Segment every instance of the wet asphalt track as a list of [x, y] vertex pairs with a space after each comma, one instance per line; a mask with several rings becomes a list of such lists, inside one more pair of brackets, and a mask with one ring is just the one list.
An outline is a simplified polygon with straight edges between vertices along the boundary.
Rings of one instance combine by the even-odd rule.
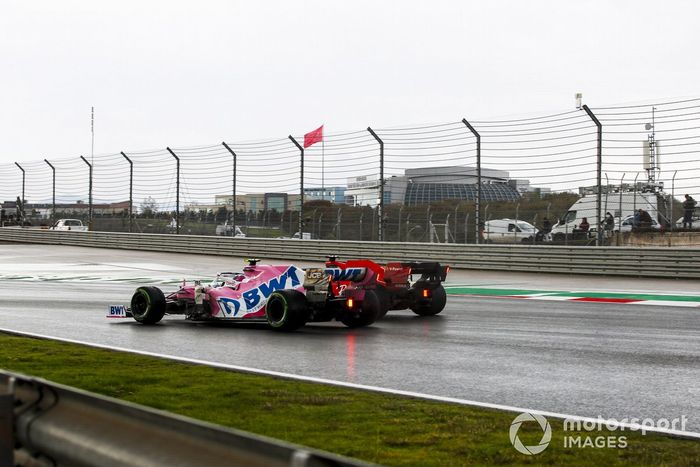
[[[9, 329], [215, 362], [369, 385], [582, 416], [624, 418], [688, 418], [687, 430], [700, 432], [700, 308], [664, 307], [449, 296], [447, 309], [439, 316], [422, 319], [409, 312], [393, 312], [370, 328], [351, 330], [338, 323], [311, 324], [294, 333], [280, 335], [261, 326], [209, 325], [191, 323], [169, 316], [158, 326], [146, 327], [131, 320], [111, 321], [104, 318], [107, 303], [126, 303], [136, 284], [117, 281], [134, 276], [158, 278], [181, 277], [183, 271], [215, 271], [232, 260], [214, 258], [201, 267], [171, 255], [141, 254], [149, 260], [135, 263], [133, 253], [77, 248], [44, 250], [38, 247], [0, 245], [0, 327]], [[71, 276], [75, 279], [60, 282], [53, 279]]]

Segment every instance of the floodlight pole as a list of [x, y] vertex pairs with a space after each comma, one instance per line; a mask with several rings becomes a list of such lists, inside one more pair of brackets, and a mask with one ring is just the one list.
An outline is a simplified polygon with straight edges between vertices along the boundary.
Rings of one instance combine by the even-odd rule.
[[236, 191], [237, 169], [237, 156], [235, 152], [225, 143], [227, 142], [222, 142], [222, 144], [231, 154], [233, 158], [232, 183], [232, 205], [233, 209], [232, 220], [232, 236], [235, 236], [236, 228], [235, 218], [237, 205], [236, 200]]
[[52, 169], [52, 214], [51, 218], [52, 224], [55, 220], [56, 206], [56, 188], [55, 190], [56, 184], [56, 180], [55, 167], [46, 159], [44, 159], [45, 163]]
[[130, 179], [129, 190], [129, 208], [128, 212], [129, 218], [129, 232], [132, 233], [133, 219], [133, 163], [129, 157], [123, 152], [120, 154], [127, 160], [130, 165], [130, 174], [129, 181]]
[[83, 155], [79, 157], [88, 165], [89, 169], [89, 202], [88, 221], [89, 229], [92, 230], [93, 206], [93, 170], [92, 163], [91, 165]]
[[596, 209], [597, 220], [596, 223], [597, 227], [596, 246], [601, 246], [602, 244], [601, 215], [602, 215], [601, 208], [602, 201], [601, 197], [602, 185], [602, 125], [587, 105], [583, 105], [582, 107], [597, 127], [597, 186]]
[[383, 220], [384, 210], [384, 186], [385, 188], [384, 179], [384, 143], [372, 129], [368, 126], [367, 130], [375, 139], [379, 143], [380, 149], [380, 157], [379, 190], [379, 220], [378, 241], [383, 241], [383, 236], [384, 224]]
[[472, 133], [476, 139], [477, 177], [477, 193], [475, 205], [475, 220], [476, 244], [480, 243], [480, 225], [481, 220], [480, 209], [482, 194], [481, 158], [481, 139], [480, 135], [468, 121], [464, 117], [462, 121]]
[[176, 159], [176, 218], [175, 216], [176, 224], [176, 235], [179, 235], [180, 231], [180, 224], [179, 220], [180, 216], [180, 202], [179, 198], [180, 188], [180, 160], [178, 156], [168, 147], [166, 147], [167, 151]]
[[[298, 222], [300, 239], [303, 239], [303, 216], [304, 194], [304, 148], [297, 142], [293, 136], [289, 135], [288, 137], [300, 151], [300, 197], [299, 218]], [[291, 219], [291, 213], [290, 216]]]

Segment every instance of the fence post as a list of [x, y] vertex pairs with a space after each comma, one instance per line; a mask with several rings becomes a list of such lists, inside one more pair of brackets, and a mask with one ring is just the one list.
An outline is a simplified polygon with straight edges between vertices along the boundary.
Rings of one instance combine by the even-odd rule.
[[480, 244], [480, 226], [481, 218], [480, 209], [482, 193], [481, 166], [481, 140], [480, 135], [464, 117], [462, 121], [472, 133], [476, 139], [477, 176], [477, 195], [475, 205], [475, 222], [476, 244]]
[[587, 105], [583, 105], [582, 107], [597, 127], [597, 186], [596, 209], [597, 220], [596, 225], [597, 225], [596, 246], [602, 245], [601, 214], [602, 214], [601, 210], [602, 172], [602, 125]]
[[25, 212], [24, 203], [25, 205], [25, 171], [16, 161], [15, 164], [22, 172], [22, 188], [21, 207], [20, 216], [21, 214], [20, 226], [22, 227], [24, 226]]
[[55, 215], [56, 207], [55, 192], [56, 194], [55, 188], [55, 184], [56, 180], [55, 175], [55, 167], [46, 159], [44, 159], [44, 161], [52, 170], [52, 213], [51, 217], [52, 225], [54, 221], [55, 223]]
[[128, 213], [129, 217], [129, 232], [132, 233], [133, 217], [133, 163], [129, 157], [123, 152], [120, 154], [127, 160], [130, 165], [129, 190], [129, 209]]
[[300, 151], [300, 197], [299, 218], [298, 222], [300, 239], [303, 239], [303, 216], [304, 194], [304, 148], [295, 140], [293, 136], [289, 135], [288, 137], [295, 145]]
[[88, 165], [89, 169], [89, 203], [88, 222], [89, 230], [92, 230], [93, 206], [93, 199], [92, 195], [93, 189], [93, 170], [92, 163], [91, 165], [83, 155], [79, 157]]
[[167, 151], [176, 159], [176, 218], [175, 216], [176, 224], [176, 235], [179, 235], [180, 231], [180, 224], [179, 220], [180, 216], [180, 205], [179, 201], [180, 185], [180, 160], [178, 156], [168, 147], [166, 147]]
[[383, 241], [384, 237], [383, 233], [384, 221], [383, 217], [384, 215], [384, 143], [372, 129], [368, 126], [367, 130], [375, 139], [379, 143], [380, 149], [380, 158], [379, 191], [379, 213], [378, 211], [379, 218], [378, 241]]
[[233, 158], [232, 181], [232, 211], [233, 209], [232, 218], [232, 237], [236, 235], [236, 223], [235, 219], [237, 202], [236, 204], [236, 191], [237, 169], [237, 156], [235, 152], [225, 143], [227, 142], [222, 142], [222, 144], [231, 154]]
[[25, 171], [16, 161], [15, 164], [22, 172], [22, 196], [21, 200], [23, 204], [25, 200]]
[[341, 240], [341, 223], [342, 213], [341, 208], [338, 208], [337, 214], [336, 225], [336, 238], [337, 240]]
[[674, 210], [675, 192], [675, 179], [677, 174], [677, 170], [675, 170], [672, 179], [672, 189], [670, 212], [670, 218], [669, 220], [671, 224], [670, 230], [674, 230], [676, 229], [675, 218], [673, 214]]

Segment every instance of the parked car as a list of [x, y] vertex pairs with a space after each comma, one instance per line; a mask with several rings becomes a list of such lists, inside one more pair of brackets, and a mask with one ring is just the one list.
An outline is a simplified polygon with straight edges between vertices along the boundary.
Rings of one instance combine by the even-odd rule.
[[505, 218], [504, 219], [490, 220], [485, 222], [484, 227], [484, 238], [487, 243], [525, 243], [532, 242], [536, 236], [538, 231], [536, 227], [529, 223], [524, 221]]
[[223, 224], [217, 225], [216, 230], [216, 235], [223, 236], [232, 236], [238, 238], [245, 238], [246, 236], [238, 226], [235, 226], [235, 231], [233, 225], [229, 224], [228, 221]]
[[[692, 230], [696, 230], [700, 229], [700, 215], [697, 211], [693, 214], [692, 219]], [[675, 226], [678, 230], [683, 228], [683, 217], [681, 217], [676, 221]]]
[[[618, 231], [625, 232], [629, 232], [633, 230], [634, 224], [634, 215], [630, 215], [622, 218], [621, 228], [620, 225], [619, 219], [616, 219], [615, 225], [613, 231], [618, 232]], [[651, 218], [651, 224], [650, 229], [660, 230], [661, 228], [660, 224], [655, 220], [657, 219]]]
[[302, 233], [298, 231], [296, 232], [295, 232], [291, 238], [294, 239], [299, 239], [308, 240], [312, 239], [312, 234], [307, 232]]
[[77, 219], [59, 219], [49, 230], [74, 231], [87, 231], [88, 227], [84, 225], [81, 220]]

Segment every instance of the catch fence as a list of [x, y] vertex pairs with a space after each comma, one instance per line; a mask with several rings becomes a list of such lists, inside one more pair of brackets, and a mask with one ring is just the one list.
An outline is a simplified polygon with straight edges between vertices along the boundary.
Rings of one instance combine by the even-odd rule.
[[[603, 106], [502, 120], [464, 119], [446, 123], [326, 133], [322, 141], [304, 149], [294, 142], [304, 140], [301, 135], [258, 141], [232, 141], [192, 147], [167, 147], [146, 151], [121, 151], [89, 157], [47, 158], [0, 165], [0, 199], [3, 203], [3, 221], [49, 225], [55, 218], [77, 217], [91, 223], [93, 230], [235, 235], [236, 227], [249, 236], [290, 237], [301, 230], [311, 238], [449, 243], [476, 243], [494, 239], [492, 220], [508, 219], [532, 224], [539, 228], [561, 221], [566, 227], [563, 238], [527, 237], [524, 241], [535, 243], [552, 240], [573, 244], [605, 244], [602, 221], [606, 212], [610, 212], [616, 229], [631, 229], [635, 220], [630, 216], [640, 208], [649, 211], [655, 223], [647, 228], [682, 229], [683, 194], [700, 195], [700, 98], [625, 106]], [[573, 203], [582, 196], [596, 201], [584, 211], [566, 216]], [[575, 236], [584, 215], [595, 233]], [[505, 241], [523, 241], [522, 235], [504, 235]]]

